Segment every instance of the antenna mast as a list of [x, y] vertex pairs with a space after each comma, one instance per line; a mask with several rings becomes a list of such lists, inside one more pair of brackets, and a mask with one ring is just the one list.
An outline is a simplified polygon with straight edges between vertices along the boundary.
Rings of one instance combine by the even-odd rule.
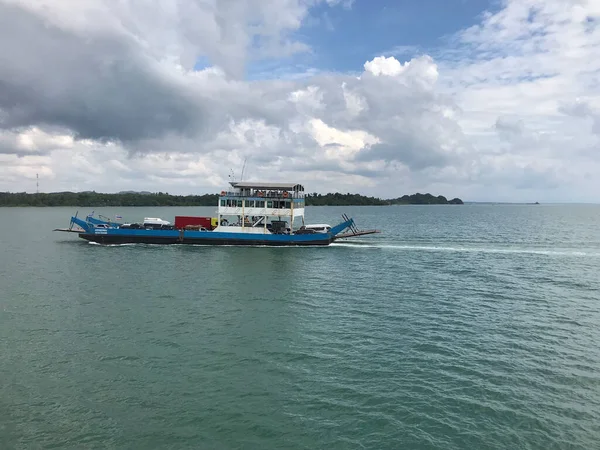
[[39, 174], [36, 173], [36, 194], [39, 194]]
[[246, 164], [246, 159], [245, 157], [244, 162], [242, 169], [240, 181], [243, 181], [244, 172]]

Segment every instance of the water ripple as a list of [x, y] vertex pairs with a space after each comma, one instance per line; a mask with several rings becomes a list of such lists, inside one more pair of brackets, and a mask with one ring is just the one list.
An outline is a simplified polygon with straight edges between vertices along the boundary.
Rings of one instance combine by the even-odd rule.
[[[0, 256], [0, 379], [0, 448], [229, 448], [458, 449], [594, 449], [600, 439], [600, 281], [598, 273], [600, 207], [576, 208], [467, 207], [463, 208], [357, 208], [355, 214], [366, 228], [390, 224], [383, 234], [353, 242], [339, 242], [328, 248], [301, 249], [188, 247], [67, 245], [63, 237], [33, 242], [26, 237], [38, 235], [40, 223], [52, 223], [55, 210], [11, 212], [10, 230], [0, 230], [4, 257]], [[336, 208], [312, 210], [319, 221], [333, 222]]]

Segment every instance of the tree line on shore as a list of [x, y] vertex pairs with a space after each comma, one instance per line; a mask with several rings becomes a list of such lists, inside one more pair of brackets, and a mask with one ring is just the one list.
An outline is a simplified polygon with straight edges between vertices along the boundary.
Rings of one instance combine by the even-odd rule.
[[[87, 192], [26, 193], [18, 193], [0, 192], [0, 206], [37, 206], [41, 207], [62, 206], [105, 207], [155, 206], [217, 206], [219, 194], [189, 195], [171, 195], [161, 192], [156, 193], [140, 192], [100, 193], [89, 191]], [[325, 194], [312, 193], [305, 196], [306, 205], [312, 206], [343, 206], [362, 205], [366, 206], [401, 205], [421, 205], [464, 204], [460, 198], [454, 198], [450, 200], [443, 196], [435, 196], [428, 193], [424, 194], [418, 193], [391, 199], [384, 199], [356, 194], [329, 193]]]

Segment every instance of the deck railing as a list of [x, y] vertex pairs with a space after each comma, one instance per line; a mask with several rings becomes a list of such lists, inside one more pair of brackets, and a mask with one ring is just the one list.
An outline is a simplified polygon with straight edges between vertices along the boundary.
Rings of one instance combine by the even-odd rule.
[[305, 192], [287, 192], [287, 196], [285, 196], [284, 191], [254, 191], [249, 193], [247, 192], [225, 191], [221, 191], [220, 196], [223, 197], [240, 197], [257, 198], [282, 199], [287, 199], [291, 198], [296, 199], [301, 199], [305, 198]]

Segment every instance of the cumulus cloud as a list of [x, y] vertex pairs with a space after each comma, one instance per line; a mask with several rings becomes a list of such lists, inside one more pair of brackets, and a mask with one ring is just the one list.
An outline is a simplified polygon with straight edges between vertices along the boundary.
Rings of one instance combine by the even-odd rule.
[[475, 199], [518, 199], [522, 191], [563, 190], [547, 196], [562, 199], [594, 187], [587, 174], [599, 168], [597, 147], [600, 61], [600, 29], [593, 25], [600, 15], [597, 2], [582, 0], [567, 4], [559, 0], [507, 0], [500, 12], [486, 15], [480, 24], [457, 33], [451, 47], [403, 61], [389, 55], [366, 59], [360, 74], [310, 71], [303, 76], [249, 81], [244, 76], [247, 63], [314, 51], [294, 37], [314, 5], [349, 8], [353, 2], [334, 0], [255, 0], [155, 2], [85, 0], [54, 2], [39, 0], [0, 0], [0, 190], [32, 190], [28, 180], [38, 172], [49, 190], [86, 189], [105, 191], [132, 189], [188, 193], [219, 191], [232, 167], [238, 169], [247, 161], [246, 175], [255, 179], [299, 179], [311, 190], [343, 190], [388, 195], [390, 182], [398, 195], [418, 189]]
[[365, 71], [376, 76], [382, 75], [387, 76], [397, 76], [405, 73], [408, 75], [407, 80], [417, 83], [421, 83], [425, 86], [430, 86], [434, 85], [438, 77], [438, 70], [431, 57], [425, 56], [406, 62], [402, 64], [392, 56], [388, 57], [382, 56], [375, 57], [372, 61], [367, 61], [364, 65]]

